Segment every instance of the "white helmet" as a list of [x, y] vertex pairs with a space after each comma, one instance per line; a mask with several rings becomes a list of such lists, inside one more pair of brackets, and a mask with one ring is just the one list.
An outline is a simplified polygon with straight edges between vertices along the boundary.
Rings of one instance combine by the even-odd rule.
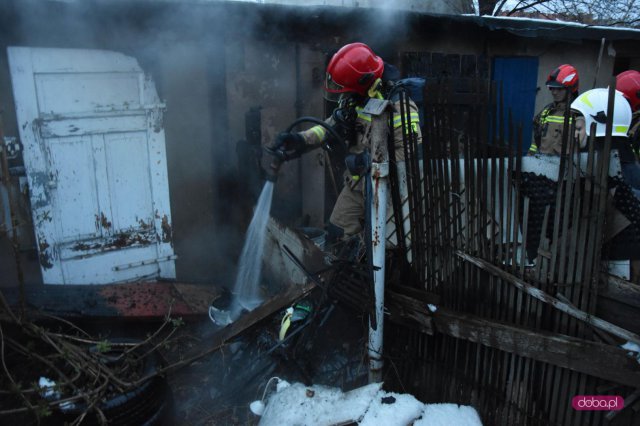
[[[596, 137], [604, 137], [606, 133], [606, 127], [608, 104], [608, 94], [609, 90], [604, 88], [599, 88], [590, 90], [582, 94], [572, 102], [571, 108], [579, 112], [584, 116], [585, 120], [586, 134], [590, 136], [591, 123], [596, 122]], [[616, 90], [614, 98], [613, 123], [612, 136], [622, 136], [626, 137], [629, 129], [632, 117], [632, 112], [628, 102], [627, 102], [622, 93]]]

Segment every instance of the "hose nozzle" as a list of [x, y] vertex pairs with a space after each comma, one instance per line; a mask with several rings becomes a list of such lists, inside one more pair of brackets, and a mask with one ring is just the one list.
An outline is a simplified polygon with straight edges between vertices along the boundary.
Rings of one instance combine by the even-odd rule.
[[279, 171], [284, 161], [278, 157], [274, 157], [274, 158], [267, 168], [265, 175], [265, 177], [267, 181], [276, 182], [278, 177]]

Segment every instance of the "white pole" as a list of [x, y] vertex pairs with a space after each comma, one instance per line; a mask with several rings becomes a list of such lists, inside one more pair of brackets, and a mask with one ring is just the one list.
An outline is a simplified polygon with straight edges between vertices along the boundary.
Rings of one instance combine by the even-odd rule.
[[371, 186], [372, 190], [370, 207], [371, 211], [372, 241], [372, 254], [374, 270], [375, 326], [370, 321], [368, 354], [369, 356], [369, 383], [382, 382], [383, 354], [383, 343], [385, 271], [385, 258], [386, 230], [389, 164], [389, 158], [387, 144], [387, 138], [389, 133], [388, 122], [388, 115], [385, 108], [380, 115], [372, 115], [372, 141], [371, 145], [372, 153]]

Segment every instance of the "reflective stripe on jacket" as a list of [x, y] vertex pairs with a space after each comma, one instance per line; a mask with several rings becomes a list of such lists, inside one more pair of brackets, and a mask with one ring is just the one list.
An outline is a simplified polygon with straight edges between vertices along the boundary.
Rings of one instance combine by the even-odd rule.
[[[548, 105], [534, 118], [533, 125], [533, 142], [529, 148], [530, 153], [542, 153], [547, 154], [560, 155], [562, 150], [562, 135], [565, 119], [564, 115], [566, 108], [566, 103], [552, 103]], [[573, 118], [569, 117], [569, 123], [573, 122]]]
[[[370, 146], [369, 136], [370, 134], [371, 116], [363, 111], [363, 107], [356, 107], [357, 116], [356, 123], [357, 135], [355, 143], [349, 147], [349, 153], [359, 153], [363, 152], [365, 148]], [[404, 153], [402, 131], [402, 117], [400, 113], [400, 106], [399, 102], [392, 103], [394, 110], [393, 117], [395, 152], [397, 161], [404, 161]], [[300, 133], [303, 137], [307, 145], [314, 147], [320, 146], [328, 136], [327, 131], [323, 126], [317, 125]], [[418, 109], [413, 101], [409, 101], [409, 123], [413, 131], [417, 136], [417, 141], [419, 145], [422, 141]], [[334, 120], [330, 117], [324, 121], [330, 125], [334, 124]]]

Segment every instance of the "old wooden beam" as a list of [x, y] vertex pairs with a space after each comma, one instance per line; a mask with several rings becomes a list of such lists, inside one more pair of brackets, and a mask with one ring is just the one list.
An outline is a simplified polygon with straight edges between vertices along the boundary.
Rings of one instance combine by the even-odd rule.
[[[586, 341], [568, 336], [542, 332], [536, 332], [474, 317], [457, 314], [440, 308], [433, 318], [437, 331], [459, 338], [472, 341], [508, 352], [568, 369], [630, 386], [637, 386], [640, 379], [640, 365], [623, 350], [617, 347]], [[615, 372], [611, 370], [614, 365]]]
[[511, 274], [480, 258], [475, 257], [458, 250], [456, 254], [463, 259], [496, 276], [512, 284], [522, 291], [537, 299], [550, 305], [562, 312], [623, 339], [636, 343], [640, 345], [640, 336], [625, 329], [603, 320], [567, 304], [539, 289], [527, 283], [521, 279]]
[[412, 319], [416, 321], [414, 328], [430, 330], [528, 358], [632, 387], [637, 387], [640, 382], [640, 364], [623, 349], [618, 347], [585, 340], [569, 336], [542, 331], [536, 331], [470, 315], [458, 313], [439, 306], [435, 312], [430, 312], [425, 303], [394, 292], [388, 292], [386, 301], [393, 305], [392, 313], [389, 319], [401, 318], [400, 323], [405, 325]]
[[640, 285], [635, 284], [626, 280], [608, 274], [601, 276], [607, 284], [607, 286], [604, 290], [604, 292], [612, 297], [618, 298], [633, 306], [640, 308]]
[[596, 308], [596, 315], [605, 320], [611, 322], [632, 332], [640, 334], [640, 322], [637, 320], [640, 315], [640, 286], [607, 274], [602, 274], [601, 279], [607, 284], [599, 290]]
[[389, 320], [399, 325], [403, 326], [431, 335], [434, 333], [431, 316], [427, 310], [427, 302], [408, 296], [397, 291], [387, 290], [385, 293], [385, 310], [387, 311]]

